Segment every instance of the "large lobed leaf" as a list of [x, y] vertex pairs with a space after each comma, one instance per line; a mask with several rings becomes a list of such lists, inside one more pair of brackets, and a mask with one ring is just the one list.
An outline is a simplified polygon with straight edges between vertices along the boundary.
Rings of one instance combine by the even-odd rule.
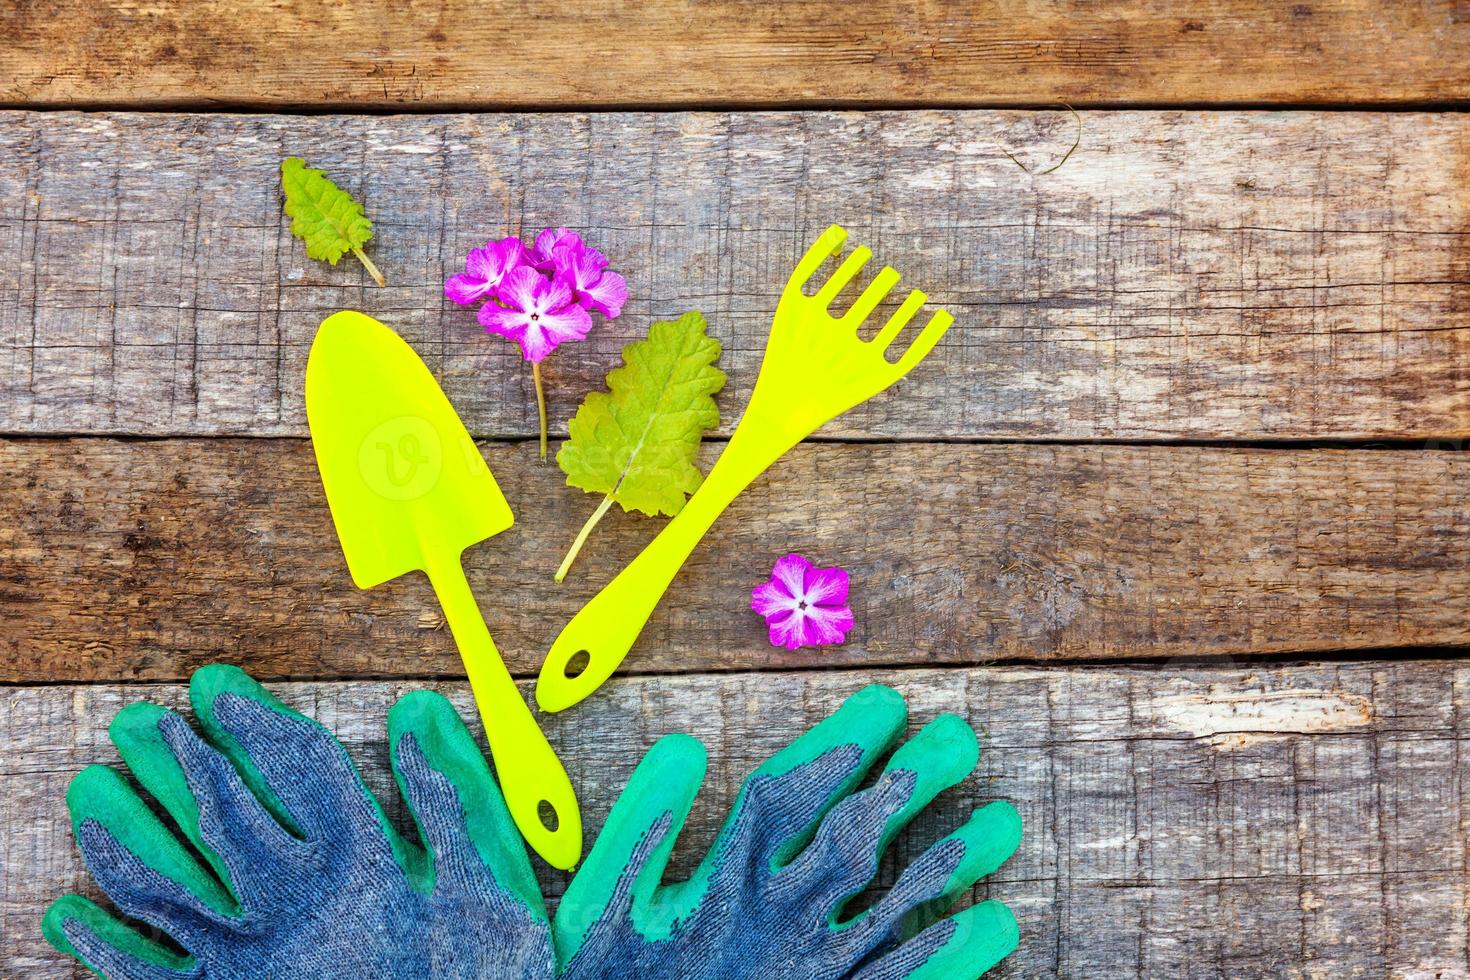
[[362, 205], [324, 175], [323, 171], [307, 167], [303, 159], [291, 156], [281, 164], [282, 185], [285, 196], [285, 213], [292, 218], [291, 232], [306, 243], [308, 257], [335, 264], [345, 252], [361, 248], [372, 236], [372, 224], [365, 216]]
[[654, 322], [646, 339], [623, 348], [623, 365], [608, 374], [609, 391], [589, 393], [569, 425], [569, 439], [556, 455], [569, 485], [591, 493], [606, 494], [624, 508], [650, 515], [675, 516], [704, 479], [695, 462], [703, 431], [719, 424], [719, 411], [712, 396], [724, 386], [726, 375], [712, 365], [722, 350], [718, 341], [707, 335], [705, 317], [695, 310], [674, 321]]

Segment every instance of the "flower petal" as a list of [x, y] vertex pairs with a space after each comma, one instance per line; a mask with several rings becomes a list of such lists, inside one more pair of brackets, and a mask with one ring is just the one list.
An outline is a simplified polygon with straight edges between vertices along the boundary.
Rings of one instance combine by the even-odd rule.
[[538, 311], [553, 313], [559, 312], [574, 303], [574, 286], [563, 275], [558, 275], [539, 290], [537, 298]]
[[523, 357], [527, 361], [538, 363], [555, 350], [556, 344], [543, 332], [533, 327], [528, 327], [520, 339]]
[[522, 339], [523, 353], [527, 360], [540, 361], [563, 342], [582, 339], [591, 328], [591, 320], [587, 312], [574, 304], [570, 304], [560, 311], [539, 314], [537, 318], [528, 322]]
[[583, 339], [591, 328], [592, 322], [587, 312], [574, 304], [570, 304], [561, 310], [541, 315], [538, 325], [546, 332], [560, 342]]
[[534, 269], [528, 266], [519, 266], [508, 274], [501, 283], [497, 291], [497, 296], [505, 305], [527, 313], [536, 310], [538, 295], [545, 289], [546, 279]]
[[486, 277], [498, 284], [507, 275], [516, 268], [529, 263], [529, 255], [523, 243], [515, 236], [509, 236], [498, 241], [488, 243], [483, 250], [486, 256]]
[[555, 229], [545, 229], [536, 238], [533, 254], [533, 261], [539, 271], [549, 273], [554, 271], [554, 253], [560, 247], [579, 253], [585, 249], [581, 236], [565, 227], [559, 227]]
[[853, 613], [845, 606], [834, 608], [808, 605], [800, 614], [802, 621], [800, 626], [801, 646], [816, 646], [842, 643], [847, 632], [852, 628], [854, 622]]
[[483, 279], [467, 273], [461, 273], [450, 277], [445, 283], [444, 288], [445, 296], [458, 305], [471, 305], [490, 294], [493, 286]]
[[482, 281], [498, 278], [490, 251], [495, 243], [487, 242], [485, 246], [471, 249], [465, 257], [465, 270], [469, 276]]
[[591, 267], [594, 271], [599, 271], [606, 268], [609, 263], [605, 255], [598, 250], [590, 246], [584, 244], [581, 250], [585, 263]]
[[801, 598], [804, 594], [806, 574], [813, 568], [812, 563], [802, 555], [791, 553], [779, 559], [773, 567], [771, 582], [780, 584], [787, 594], [795, 598]]
[[623, 277], [616, 272], [604, 271], [595, 283], [580, 291], [579, 300], [584, 300], [583, 305], [595, 310], [610, 320], [618, 317], [628, 297], [627, 285]]
[[554, 277], [569, 282], [575, 291], [579, 291], [594, 282], [601, 273], [600, 269], [587, 259], [586, 252], [558, 246], [554, 251], [553, 258]]
[[849, 588], [849, 577], [847, 571], [841, 567], [822, 568], [812, 567], [805, 576], [804, 597], [809, 604], [833, 606], [846, 604]]
[[767, 618], [796, 610], [799, 600], [784, 591], [776, 581], [768, 581], [762, 583], [752, 590], [751, 607], [757, 614]]
[[502, 307], [492, 302], [481, 307], [477, 315], [478, 322], [488, 331], [518, 342], [522, 342], [530, 318], [521, 311]]
[[595, 249], [583, 245], [573, 246], [562, 242], [553, 249], [552, 263], [556, 271], [570, 273], [579, 290], [595, 282], [608, 263], [606, 257]]
[[792, 612], [784, 615], [778, 615], [767, 619], [768, 636], [772, 646], [780, 646], [790, 650], [797, 650], [802, 646], [804, 619], [799, 613]]

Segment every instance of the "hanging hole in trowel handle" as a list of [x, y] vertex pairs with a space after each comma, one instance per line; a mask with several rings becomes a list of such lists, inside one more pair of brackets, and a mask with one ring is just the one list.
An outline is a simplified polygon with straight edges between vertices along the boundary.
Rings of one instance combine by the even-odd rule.
[[555, 833], [559, 827], [559, 820], [554, 805], [548, 800], [542, 799], [537, 806], [538, 818], [543, 826], [548, 832]]
[[563, 669], [564, 676], [570, 680], [575, 680], [589, 667], [591, 658], [590, 652], [584, 649], [576, 652], [568, 659]]

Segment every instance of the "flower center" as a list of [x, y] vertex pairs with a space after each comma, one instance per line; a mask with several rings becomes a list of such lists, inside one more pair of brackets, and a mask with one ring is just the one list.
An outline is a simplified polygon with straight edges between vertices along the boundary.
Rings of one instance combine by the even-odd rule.
[[808, 604], [805, 599], [798, 600], [798, 610], [803, 611], [807, 610]]
[[530, 319], [534, 322], [539, 321], [540, 315], [538, 312], [532, 312], [530, 315]]

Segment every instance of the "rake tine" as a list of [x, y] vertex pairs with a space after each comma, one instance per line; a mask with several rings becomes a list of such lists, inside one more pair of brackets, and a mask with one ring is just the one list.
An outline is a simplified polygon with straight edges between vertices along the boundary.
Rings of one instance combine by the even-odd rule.
[[884, 351], [915, 315], [926, 300], [926, 296], [921, 290], [913, 290], [898, 309], [890, 317], [873, 341], [880, 351]]
[[897, 284], [901, 278], [899, 273], [891, 267], [885, 267], [862, 293], [842, 318], [843, 323], [853, 325], [863, 322], [891, 291]]
[[953, 322], [952, 316], [946, 310], [939, 310], [933, 316], [898, 362], [897, 367], [902, 374], [909, 371], [925, 358], [944, 335]]
[[846, 230], [835, 224], [828, 227], [798, 262], [787, 284], [787, 289], [800, 289], [828, 257], [837, 253], [846, 241], [847, 235]]
[[822, 307], [830, 305], [837, 295], [867, 263], [872, 257], [872, 251], [865, 246], [858, 246], [843, 262], [816, 294], [815, 301]]

